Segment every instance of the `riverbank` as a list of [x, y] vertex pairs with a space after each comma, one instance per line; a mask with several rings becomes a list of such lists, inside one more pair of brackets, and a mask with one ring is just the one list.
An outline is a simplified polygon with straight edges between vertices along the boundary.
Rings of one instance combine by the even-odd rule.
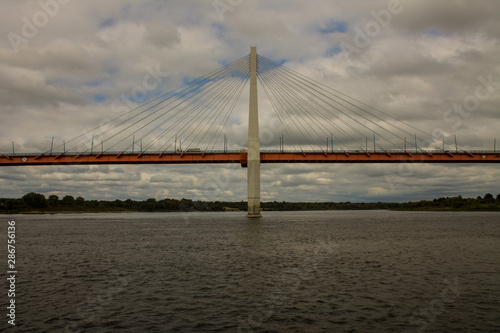
[[[442, 207], [421, 207], [419, 208], [379, 208], [361, 209], [357, 208], [351, 209], [294, 209], [282, 210], [262, 209], [263, 212], [272, 212], [281, 211], [285, 212], [302, 211], [364, 211], [377, 210], [400, 211], [405, 211], [440, 212], [500, 212], [500, 207], [468, 207], [464, 208]], [[71, 209], [73, 210], [37, 210], [15, 211], [11, 211], [9, 212], [0, 210], [0, 214], [15, 214], [38, 215], [70, 214], [87, 214], [110, 213], [161, 213], [196, 212], [205, 212], [200, 210], [147, 210], [127, 210], [123, 209], [113, 210], [87, 210], [83, 209], [79, 210]], [[246, 212], [246, 210], [234, 209], [228, 208], [230, 209], [218, 210], [219, 211], [210, 210], [204, 211], [207, 212]]]
[[[247, 201], [232, 202], [218, 201], [196, 201], [189, 199], [164, 199], [158, 200], [151, 198], [143, 201], [131, 200], [86, 200], [81, 197], [64, 196], [60, 201], [56, 195], [50, 195], [47, 200], [43, 194], [29, 193], [21, 198], [15, 199], [0, 199], [0, 214], [53, 214], [64, 213], [68, 214], [87, 213], [122, 213], [145, 212], [188, 212], [197, 211], [202, 212], [247, 211]], [[264, 211], [327, 211], [350, 210], [386, 210], [409, 211], [500, 211], [500, 194], [495, 197], [487, 193], [484, 197], [470, 198], [464, 198], [460, 196], [401, 203], [389, 202], [363, 203], [341, 202], [286, 202], [282, 201], [262, 202], [260, 207]]]

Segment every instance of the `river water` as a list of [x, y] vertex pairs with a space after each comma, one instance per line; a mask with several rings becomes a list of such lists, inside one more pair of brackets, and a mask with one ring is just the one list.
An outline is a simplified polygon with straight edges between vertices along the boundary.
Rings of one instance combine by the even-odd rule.
[[[17, 247], [16, 308], [16, 326], [11, 328], [4, 313], [0, 330], [9, 327], [9, 332], [350, 332], [500, 332], [500, 213], [471, 213], [402, 212], [380, 211], [324, 211], [320, 212], [265, 212], [262, 219], [246, 219], [243, 213], [136, 213], [118, 214], [0, 215], [4, 231], [0, 236], [1, 244], [7, 244], [7, 221], [15, 218]], [[0, 302], [6, 306], [8, 301], [5, 291]]]

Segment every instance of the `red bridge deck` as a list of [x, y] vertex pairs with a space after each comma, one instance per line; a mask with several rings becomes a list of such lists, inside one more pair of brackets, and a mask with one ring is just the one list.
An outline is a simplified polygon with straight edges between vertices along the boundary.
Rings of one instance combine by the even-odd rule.
[[[78, 165], [101, 164], [158, 164], [239, 163], [245, 167], [247, 159], [247, 151], [239, 152], [225, 152], [145, 153], [113, 153], [81, 154], [26, 154], [0, 155], [0, 166], [29, 166], [52, 165]], [[261, 163], [398, 163], [402, 162], [421, 163], [500, 163], [500, 152], [486, 152], [421, 152], [417, 153], [405, 152], [293, 152], [261, 152]]]

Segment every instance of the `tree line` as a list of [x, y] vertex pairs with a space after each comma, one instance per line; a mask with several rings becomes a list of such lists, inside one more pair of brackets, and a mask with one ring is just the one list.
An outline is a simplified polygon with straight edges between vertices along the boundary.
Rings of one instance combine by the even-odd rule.
[[[125, 200], [87, 200], [81, 196], [75, 198], [69, 194], [61, 198], [56, 195], [49, 195], [47, 199], [42, 193], [29, 192], [21, 198], [13, 199], [0, 199], [0, 213], [47, 212], [162, 212], [185, 211], [247, 211], [247, 201], [234, 202], [220, 201], [194, 201], [190, 199], [167, 199], [157, 200], [153, 198], [141, 201], [129, 199]], [[329, 202], [286, 202], [282, 201], [262, 202], [260, 207], [264, 210], [275, 211], [328, 210], [369, 210], [382, 209], [405, 210], [500, 210], [500, 193], [495, 197], [488, 192], [484, 197], [470, 198], [464, 198], [460, 195], [453, 197], [445, 197], [432, 200], [423, 200], [415, 202], [397, 203], [387, 203], [383, 202], [371, 203]]]

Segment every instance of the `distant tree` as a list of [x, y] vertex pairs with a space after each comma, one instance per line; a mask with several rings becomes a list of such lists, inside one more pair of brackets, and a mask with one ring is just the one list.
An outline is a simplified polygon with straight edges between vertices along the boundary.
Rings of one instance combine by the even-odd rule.
[[78, 196], [75, 200], [75, 204], [78, 206], [83, 206], [85, 204], [85, 200], [82, 196]]
[[181, 211], [188, 211], [192, 210], [193, 206], [193, 201], [190, 199], [188, 199], [182, 198], [179, 203], [178, 209]]
[[479, 195], [476, 199], [477, 201], [481, 201], [482, 199], [481, 195], [480, 197]]
[[150, 198], [145, 201], [145, 209], [153, 211], [154, 210], [155, 210], [157, 202], [155, 198]]
[[50, 195], [48, 198], [48, 202], [49, 206], [54, 207], [58, 206], [59, 202], [59, 197], [56, 195]]
[[498, 201], [500, 201], [500, 194], [497, 194], [496, 199]]
[[495, 199], [491, 193], [486, 193], [484, 197], [483, 202], [488, 203], [494, 203]]
[[87, 200], [85, 201], [85, 205], [86, 207], [90, 207], [94, 208], [99, 207], [99, 202], [96, 200]]
[[64, 197], [63, 197], [62, 201], [62, 205], [65, 206], [72, 206], [74, 204], [75, 200], [73, 196], [67, 195]]
[[214, 201], [216, 202], [211, 202], [209, 206], [209, 210], [214, 211], [223, 211], [224, 209], [224, 204], [219, 201]]
[[207, 209], [208, 204], [204, 202], [198, 200], [194, 202], [193, 201], [193, 205], [195, 209], [196, 210], [203, 211]]
[[14, 209], [15, 207], [15, 200], [7, 200], [6, 204], [5, 205], [6, 209], [9, 211]]
[[156, 208], [160, 210], [170, 211], [174, 211], [178, 210], [179, 205], [179, 201], [178, 200], [170, 199], [165, 199], [158, 201], [156, 205]]
[[22, 208], [26, 208], [26, 205], [23, 199], [22, 198], [20, 199], [3, 199], [4, 201], [4, 208], [8, 211], [18, 211], [24, 209]]
[[22, 197], [22, 199], [26, 205], [30, 208], [46, 208], [48, 205], [47, 201], [44, 195], [42, 194], [37, 193], [33, 192], [30, 192]]
[[127, 199], [126, 201], [125, 199], [125, 207], [130, 209], [131, 208], [133, 207], [134, 203], [135, 202], [131, 199]]

